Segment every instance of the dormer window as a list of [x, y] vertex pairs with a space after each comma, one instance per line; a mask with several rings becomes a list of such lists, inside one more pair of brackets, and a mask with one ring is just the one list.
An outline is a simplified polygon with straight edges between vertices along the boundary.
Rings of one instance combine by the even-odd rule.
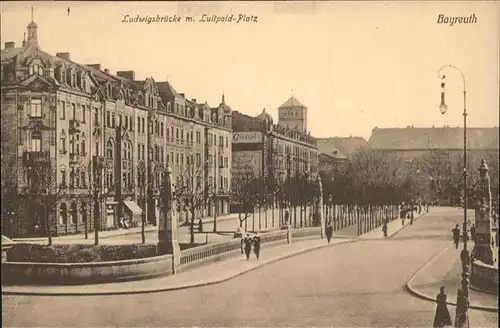
[[167, 111], [170, 112], [171, 112], [171, 104], [169, 101], [167, 104]]
[[36, 74], [41, 75], [43, 75], [43, 66], [41, 60], [37, 59], [34, 59], [31, 63], [29, 69], [29, 74], [32, 75]]

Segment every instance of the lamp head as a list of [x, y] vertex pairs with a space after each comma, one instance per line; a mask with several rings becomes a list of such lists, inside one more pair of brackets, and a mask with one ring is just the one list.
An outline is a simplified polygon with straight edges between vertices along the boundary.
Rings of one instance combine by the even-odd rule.
[[443, 102], [442, 102], [439, 107], [441, 114], [443, 115], [447, 112], [448, 108], [448, 106]]

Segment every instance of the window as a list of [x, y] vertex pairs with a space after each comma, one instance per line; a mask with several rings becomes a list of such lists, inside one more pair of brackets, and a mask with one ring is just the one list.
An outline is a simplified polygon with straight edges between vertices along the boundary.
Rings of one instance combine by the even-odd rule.
[[223, 162], [224, 164], [223, 160], [223, 156], [219, 156], [219, 166], [223, 166]]
[[180, 162], [182, 166], [184, 163], [184, 154], [180, 154]]
[[63, 154], [67, 153], [66, 152], [66, 139], [65, 137], [61, 137], [60, 140], [60, 152]]
[[72, 108], [72, 119], [75, 120], [76, 120], [76, 106], [75, 104], [71, 104]]
[[228, 178], [224, 178], [224, 188], [227, 189], [228, 187]]
[[184, 138], [184, 131], [185, 130], [181, 129], [181, 139], [183, 142]]
[[33, 131], [31, 135], [31, 151], [34, 152], [41, 152], [41, 149], [42, 135], [40, 131]]
[[176, 153], [176, 164], [179, 164], [179, 155], [180, 154]]
[[166, 135], [167, 141], [170, 137], [170, 130], [167, 128], [165, 132], [166, 132]]
[[84, 105], [81, 106], [82, 112], [82, 123], [86, 123], [86, 106]]
[[41, 99], [32, 99], [30, 104], [31, 112], [31, 117], [42, 117], [42, 108]]
[[199, 145], [201, 142], [201, 134], [198, 130], [196, 133], [196, 141]]
[[133, 131], [134, 124], [133, 117], [129, 117], [129, 130], [132, 131]]
[[111, 115], [110, 111], [107, 111], [106, 114], [106, 125], [107, 127], [111, 127]]
[[60, 169], [61, 184], [62, 186], [66, 186], [66, 169], [63, 165]]
[[118, 115], [118, 127], [121, 127], [122, 125], [122, 116], [120, 115]]
[[94, 108], [94, 123], [95, 125], [99, 125], [99, 110], [98, 108]]
[[229, 145], [228, 138], [226, 135], [225, 142], [225, 147], [228, 148], [228, 143]]
[[140, 133], [141, 133], [141, 118], [138, 118], [137, 123], [137, 132]]
[[100, 146], [99, 148], [99, 143], [97, 140], [95, 143], [95, 155], [98, 156], [99, 156], [99, 152], [100, 154], [99, 150]]
[[115, 128], [115, 115], [116, 114], [112, 113], [111, 120], [111, 127], [114, 128]]
[[225, 157], [224, 160], [224, 167], [227, 168], [228, 168], [228, 157]]
[[106, 155], [108, 158], [112, 158], [113, 156], [114, 151], [113, 150], [113, 143], [110, 139], [107, 143], [106, 148]]
[[141, 119], [142, 123], [142, 133], [145, 133], [145, 119], [143, 118]]
[[162, 121], [160, 124], [160, 134], [163, 138], [164, 134], [164, 124]]
[[38, 59], [36, 59], [32, 61], [30, 66], [29, 69], [29, 74], [31, 75], [36, 74], [43, 75], [43, 69], [42, 62]]
[[85, 140], [82, 140], [81, 143], [81, 153], [82, 155], [86, 155], [86, 153]]
[[200, 166], [201, 164], [201, 155], [202, 154], [198, 153], [196, 155], [196, 166]]
[[75, 184], [75, 169], [76, 168], [72, 167], [70, 169], [70, 180], [69, 182], [70, 188], [73, 188]]
[[180, 129], [176, 128], [176, 139], [179, 139], [179, 130]]
[[65, 102], [61, 102], [61, 107], [60, 118], [61, 120], [65, 120], [66, 114], [66, 104]]

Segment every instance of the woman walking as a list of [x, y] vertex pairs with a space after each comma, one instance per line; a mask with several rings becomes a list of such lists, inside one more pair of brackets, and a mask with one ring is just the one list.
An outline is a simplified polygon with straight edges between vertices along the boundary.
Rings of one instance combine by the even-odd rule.
[[447, 296], [444, 292], [444, 287], [440, 287], [440, 292], [436, 297], [437, 302], [437, 306], [433, 325], [434, 328], [441, 328], [447, 326], [452, 326], [451, 318], [447, 307]]

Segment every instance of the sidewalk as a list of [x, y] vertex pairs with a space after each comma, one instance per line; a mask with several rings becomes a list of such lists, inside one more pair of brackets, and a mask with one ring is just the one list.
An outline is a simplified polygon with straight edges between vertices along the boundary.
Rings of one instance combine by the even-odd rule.
[[[326, 243], [326, 238], [322, 239], [318, 237], [312, 240], [308, 237], [293, 240], [292, 244], [284, 244], [275, 246], [263, 244], [261, 257], [258, 261], [253, 257], [247, 261], [238, 251], [234, 251], [234, 256], [222, 261], [209, 263], [175, 275], [143, 280], [116, 283], [70, 286], [2, 286], [3, 293], [7, 295], [57, 295], [64, 296], [138, 294], [183, 289], [220, 283], [256, 269], [265, 265], [290, 257], [325, 247], [332, 247], [336, 245], [364, 240], [383, 240], [383, 234], [380, 229], [373, 230], [360, 237], [346, 238], [345, 234], [351, 230], [356, 231], [356, 225], [335, 231], [330, 244]], [[400, 220], [394, 220], [388, 224], [389, 236], [396, 233], [403, 228]]]
[[[141, 227], [136, 227], [127, 229], [119, 228], [115, 230], [99, 231], [99, 240], [103, 239], [112, 238], [118, 236], [124, 236], [131, 235], [140, 234], [142, 229]], [[56, 243], [58, 241], [85, 241], [84, 233], [80, 233], [82, 234], [53, 237], [53, 241]], [[12, 240], [16, 242], [47, 242], [47, 238], [43, 237], [37, 238], [13, 238]], [[238, 218], [238, 214], [231, 214], [217, 217], [218, 222], [222, 221], [235, 220]], [[158, 226], [149, 225], [144, 228], [146, 233], [154, 231], [158, 231]], [[213, 217], [202, 218], [202, 223], [213, 223]], [[88, 232], [89, 240], [93, 240], [94, 231]], [[180, 230], [183, 226], [179, 226]]]
[[[406, 286], [408, 291], [418, 297], [431, 301], [435, 301], [440, 287], [444, 285], [447, 296], [448, 304], [456, 306], [457, 290], [462, 287], [460, 283], [462, 270], [459, 255], [461, 248], [455, 249], [454, 245], [450, 242], [450, 246], [441, 251], [429, 261], [407, 282]], [[469, 288], [469, 299], [471, 308], [490, 311], [498, 311], [498, 296], [477, 291]], [[473, 245], [470, 241], [469, 246], [471, 250]]]

